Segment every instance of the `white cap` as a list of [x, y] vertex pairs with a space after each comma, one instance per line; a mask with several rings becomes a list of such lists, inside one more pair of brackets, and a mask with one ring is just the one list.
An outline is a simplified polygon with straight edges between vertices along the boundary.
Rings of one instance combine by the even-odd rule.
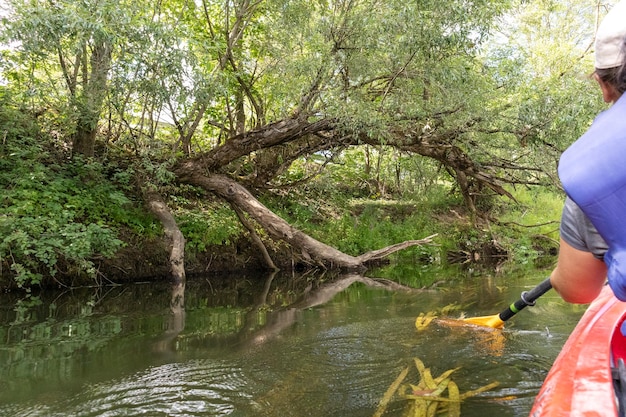
[[601, 22], [596, 35], [595, 48], [595, 68], [600, 69], [606, 69], [621, 66], [624, 62], [624, 46], [626, 39], [626, 0], [621, 0], [611, 9]]

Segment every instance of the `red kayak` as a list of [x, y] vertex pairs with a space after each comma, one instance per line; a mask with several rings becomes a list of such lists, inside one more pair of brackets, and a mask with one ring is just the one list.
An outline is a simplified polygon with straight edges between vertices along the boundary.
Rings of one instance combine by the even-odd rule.
[[626, 394], [626, 368], [624, 364], [626, 357], [626, 303], [619, 301], [607, 285], [597, 299], [593, 301], [569, 337], [548, 374], [530, 412], [530, 417], [615, 416], [623, 416], [626, 408], [626, 399], [620, 401]]

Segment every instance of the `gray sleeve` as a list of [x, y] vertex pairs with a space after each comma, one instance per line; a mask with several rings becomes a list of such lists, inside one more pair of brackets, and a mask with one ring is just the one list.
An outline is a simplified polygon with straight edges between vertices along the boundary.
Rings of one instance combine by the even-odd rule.
[[582, 251], [591, 252], [597, 259], [603, 259], [608, 247], [606, 243], [586, 216], [574, 202], [567, 196], [563, 209], [560, 228], [561, 238], [574, 248]]

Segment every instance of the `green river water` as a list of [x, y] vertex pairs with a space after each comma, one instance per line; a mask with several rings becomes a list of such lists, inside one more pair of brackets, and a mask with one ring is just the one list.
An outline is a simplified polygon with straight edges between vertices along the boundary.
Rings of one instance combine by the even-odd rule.
[[[503, 331], [492, 332], [435, 323], [418, 332], [414, 322], [419, 313], [440, 312], [446, 305], [445, 317], [494, 315], [544, 278], [540, 272], [518, 276], [438, 272], [440, 284], [427, 290], [408, 291], [384, 281], [357, 277], [293, 276], [289, 274], [190, 278], [185, 287], [156, 283], [51, 291], [29, 297], [15, 292], [0, 294], [0, 416], [173, 416], [370, 417], [400, 372], [419, 358], [434, 376], [458, 367], [452, 378], [463, 393], [498, 381], [498, 386], [462, 402], [462, 416], [527, 416], [546, 373], [586, 306], [567, 305], [553, 291], [546, 294], [533, 306], [516, 315]], [[389, 403], [384, 416], [404, 416], [406, 403], [396, 398]], [[418, 381], [415, 371], [406, 378]]]

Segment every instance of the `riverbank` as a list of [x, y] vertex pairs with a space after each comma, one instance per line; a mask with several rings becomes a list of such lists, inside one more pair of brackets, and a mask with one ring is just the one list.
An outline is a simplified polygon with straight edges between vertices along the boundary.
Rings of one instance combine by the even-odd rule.
[[[301, 246], [293, 246], [232, 208], [217, 196], [196, 187], [174, 183], [168, 174], [167, 163], [151, 166], [163, 179], [160, 183], [138, 184], [145, 166], [128, 165], [124, 159], [109, 158], [103, 162], [68, 156], [64, 151], [26, 136], [16, 136], [2, 146], [0, 182], [5, 188], [0, 215], [0, 288], [69, 287], [162, 279], [167, 279], [171, 268], [168, 238], [161, 223], [145, 206], [142, 190], [149, 188], [158, 191], [184, 238], [184, 266], [187, 274], [220, 274], [236, 271], [268, 269], [267, 258], [280, 270], [328, 269], [334, 267], [311, 258]], [[358, 181], [329, 185], [324, 176], [285, 189], [257, 190], [254, 198], [285, 224], [281, 230], [289, 234], [298, 232], [348, 256], [356, 257], [393, 245], [437, 235], [431, 244], [408, 247], [378, 262], [413, 263], [422, 265], [452, 263], [486, 265], [493, 268], [508, 261], [521, 265], [551, 261], [558, 245], [558, 221], [561, 203], [559, 194], [544, 188], [510, 190], [516, 201], [494, 196], [482, 197], [476, 211], [469, 211], [460, 195], [451, 191], [449, 183], [434, 184], [422, 192], [378, 194], [375, 188], [363, 188]]]

